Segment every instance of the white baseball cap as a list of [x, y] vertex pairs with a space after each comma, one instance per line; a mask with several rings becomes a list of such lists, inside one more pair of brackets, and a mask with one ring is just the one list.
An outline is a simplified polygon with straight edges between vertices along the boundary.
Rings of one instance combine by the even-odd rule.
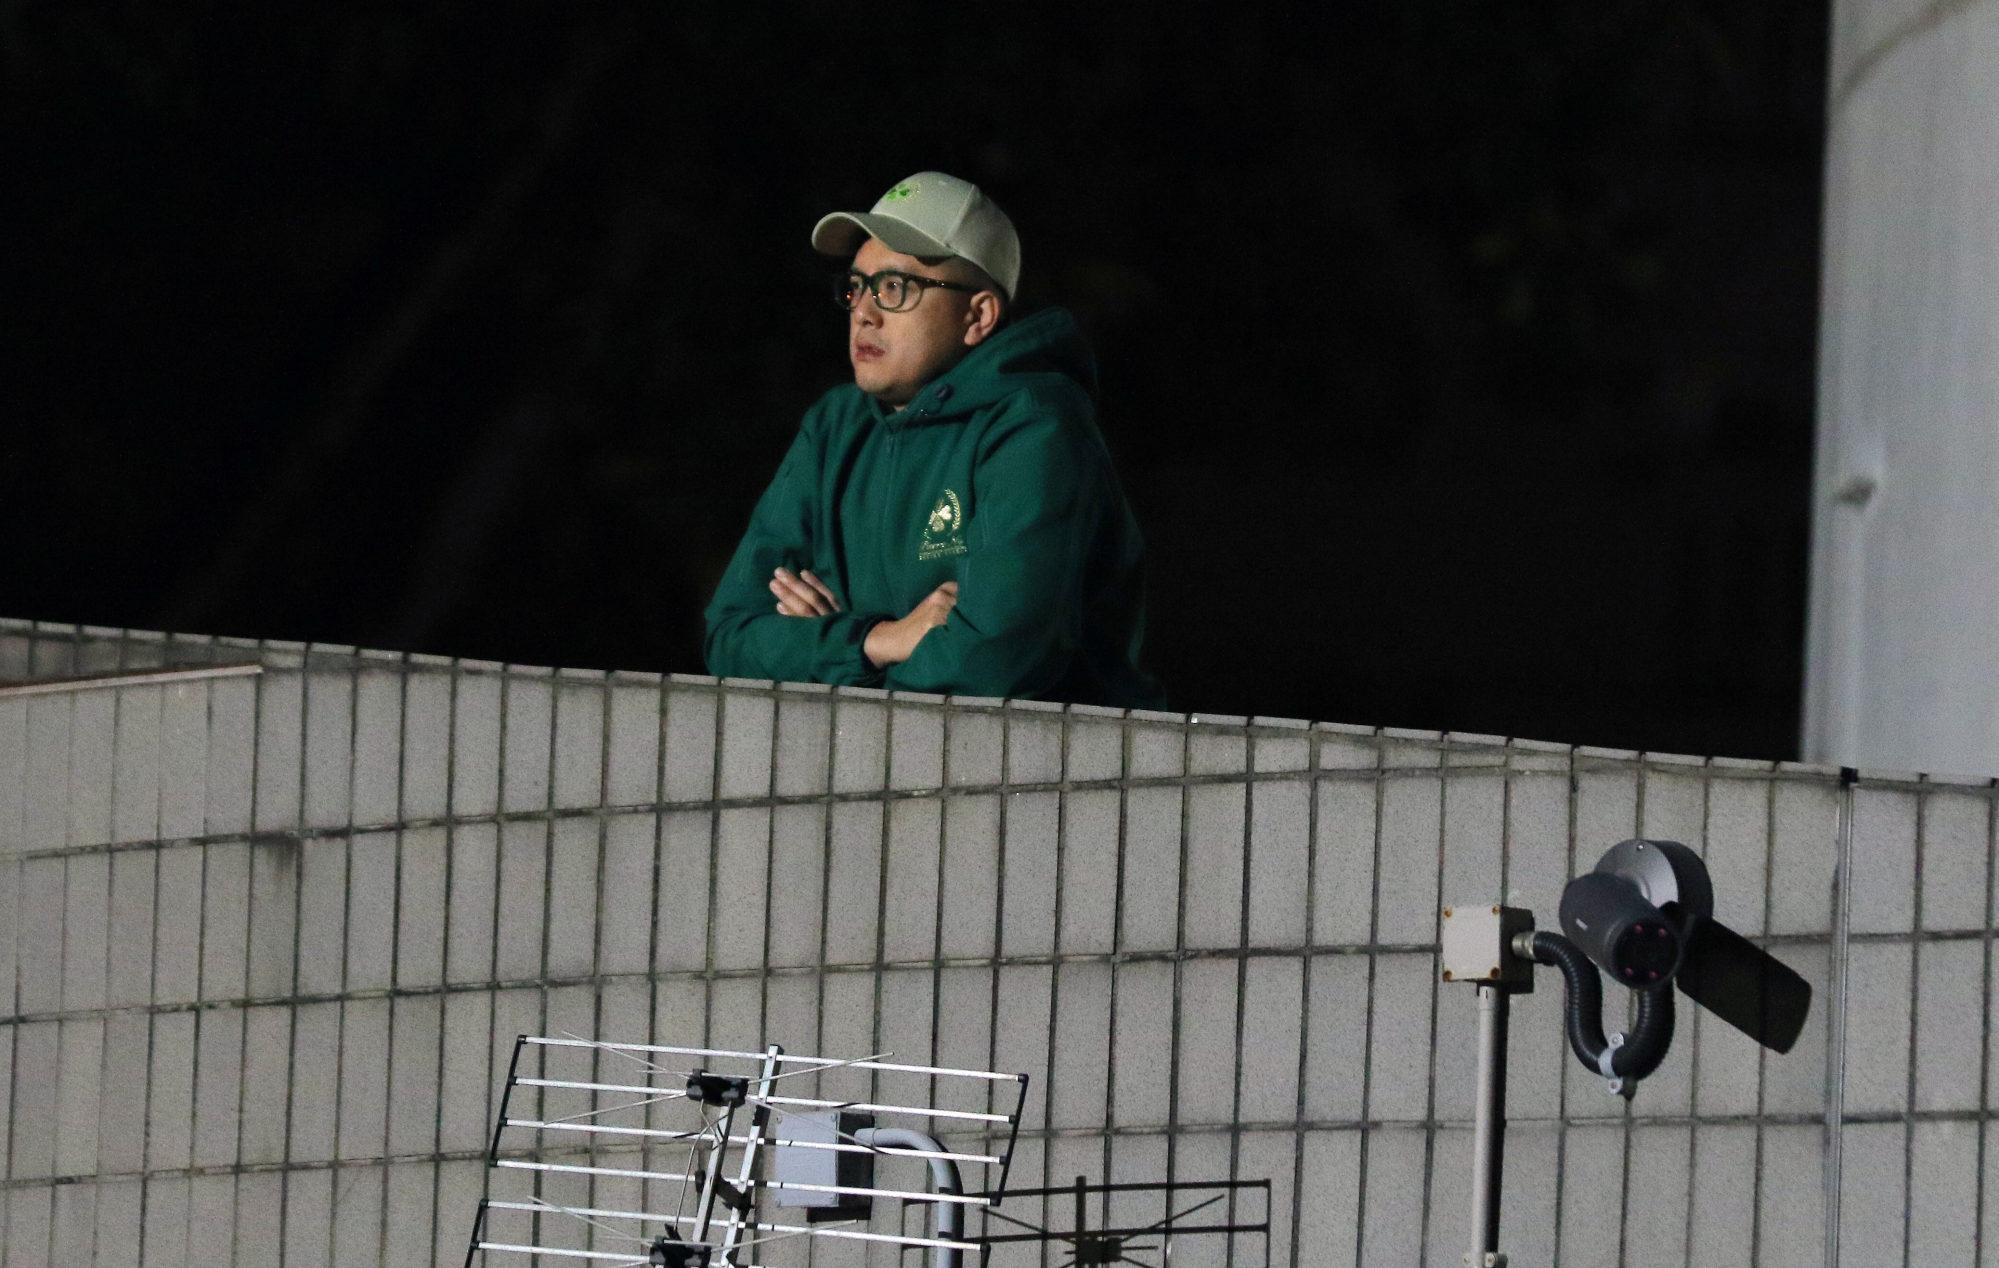
[[893, 251], [923, 257], [956, 256], [976, 265], [996, 282], [1010, 301], [1016, 290], [1020, 265], [1019, 239], [1011, 221], [1003, 211], [971, 183], [941, 172], [923, 171], [902, 180], [881, 196], [869, 213], [835, 212], [821, 218], [812, 230], [812, 247], [826, 255], [850, 256], [867, 236], [874, 236]]

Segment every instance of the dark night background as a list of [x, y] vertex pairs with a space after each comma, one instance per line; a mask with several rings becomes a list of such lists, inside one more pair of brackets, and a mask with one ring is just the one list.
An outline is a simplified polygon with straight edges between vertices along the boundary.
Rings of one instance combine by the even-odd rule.
[[1414, 3], [1338, 10], [1080, 8], [1055, 19], [997, 5], [854, 9], [670, 4], [233, 6], [16, 3], [0, 8], [0, 146], [8, 364], [0, 440], [0, 615], [412, 649], [542, 664], [701, 672], [699, 611], [808, 402], [846, 374], [841, 323], [805, 237], [823, 211], [861, 208], [910, 171], [940, 167], [985, 185], [1023, 229], [1023, 307], [1068, 304], [1090, 330], [1102, 369], [1101, 418], [1152, 548], [1150, 657], [1183, 709], [1477, 731], [1653, 749], [1779, 758], [1795, 753], [1802, 657], [1826, 27], [1824, 4]]

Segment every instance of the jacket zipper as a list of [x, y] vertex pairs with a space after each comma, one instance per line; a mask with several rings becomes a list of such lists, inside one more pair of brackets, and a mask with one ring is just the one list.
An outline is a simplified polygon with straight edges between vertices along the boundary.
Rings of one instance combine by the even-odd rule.
[[881, 574], [884, 595], [889, 597], [891, 608], [898, 605], [894, 597], [897, 592], [890, 571], [891, 544], [897, 540], [891, 535], [890, 522], [895, 510], [893, 493], [900, 488], [899, 473], [899, 448], [901, 427], [893, 422], [886, 422], [889, 478], [884, 488], [889, 495], [884, 497], [880, 517], [881, 541], [885, 547], [877, 552]]
[[[901, 436], [908, 423], [895, 421], [884, 419], [888, 440], [889, 481], [887, 487], [891, 494], [901, 489], [899, 474], [899, 449]], [[902, 548], [899, 539], [892, 534], [890, 519], [897, 509], [890, 504], [894, 499], [885, 496], [880, 522], [883, 542], [895, 544], [895, 549]], [[900, 600], [892, 598], [899, 592], [890, 573], [890, 555], [886, 550], [880, 554], [884, 594], [891, 596], [891, 607], [900, 606]], [[920, 406], [913, 402], [908, 408], [911, 420], [920, 419], [932, 412], [928, 404]], [[929, 393], [932, 389], [925, 387], [924, 394]]]

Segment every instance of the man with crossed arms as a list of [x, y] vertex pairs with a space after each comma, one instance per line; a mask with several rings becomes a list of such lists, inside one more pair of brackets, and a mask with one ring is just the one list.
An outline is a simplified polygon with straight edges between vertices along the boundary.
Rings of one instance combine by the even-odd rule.
[[811, 242], [819, 252], [852, 260], [835, 293], [848, 315], [848, 350], [855, 380], [830, 391], [809, 410], [706, 612], [708, 667], [717, 675], [1144, 707], [1163, 704], [1157, 683], [1141, 669], [1143, 545], [1095, 421], [1093, 359], [1068, 312], [1055, 308], [1012, 320], [1021, 252], [1012, 222], [976, 186], [942, 173], [923, 171], [891, 187], [868, 213], [834, 212], [816, 224]]

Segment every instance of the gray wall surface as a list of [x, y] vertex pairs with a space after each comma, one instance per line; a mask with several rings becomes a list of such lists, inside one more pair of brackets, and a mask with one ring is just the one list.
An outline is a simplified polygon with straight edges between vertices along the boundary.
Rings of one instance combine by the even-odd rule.
[[[1713, 870], [1722, 920], [1769, 943], [1819, 989], [1803, 1040], [1781, 1058], [1688, 1009], [1668, 1064], [1626, 1105], [1566, 1055], [1552, 976], [1514, 1009], [1505, 1244], [1516, 1264], [1947, 1265], [1999, 1258], [1985, 1176], [1992, 1056], [1993, 786], [1816, 767], [1636, 754], [1485, 737], [596, 673], [8, 622], [1, 633], [0, 707], [0, 1267], [461, 1263], [505, 1059], [517, 1032], [787, 1050], [1025, 1072], [1033, 1076], [1013, 1181], [1269, 1178], [1275, 1264], [1455, 1265], [1467, 1240], [1474, 995], [1437, 979], [1439, 905], [1506, 899], [1550, 923], [1563, 882], [1615, 841], [1642, 833], [1695, 845]], [[95, 686], [47, 681], [168, 665], [260, 665], [254, 674]], [[1224, 1251], [1184, 1240], [1174, 1264], [1221, 1263]], [[805, 1263], [797, 1242], [763, 1262]]]
[[1999, 522], [1991, 510], [1999, 479], [1999, 165], [1992, 162], [1999, 111], [1999, 0], [1836, 0], [1828, 109], [1818, 446], [1803, 752], [1814, 758], [1860, 765], [1987, 773], [1999, 769]]

